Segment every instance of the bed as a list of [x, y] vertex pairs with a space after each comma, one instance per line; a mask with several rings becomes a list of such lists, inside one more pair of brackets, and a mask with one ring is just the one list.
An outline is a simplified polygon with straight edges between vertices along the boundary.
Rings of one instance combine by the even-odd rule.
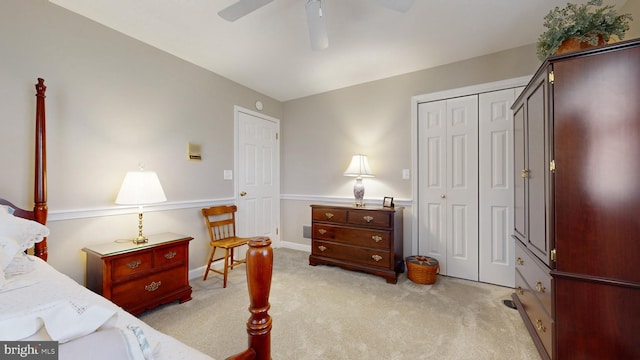
[[[22, 345], [33, 341], [56, 345], [59, 359], [187, 359], [191, 360], [206, 359], [210, 357], [154, 329], [108, 300], [90, 291], [65, 275], [57, 271], [47, 263], [47, 238], [50, 230], [46, 227], [47, 215], [45, 101], [46, 86], [43, 79], [39, 78], [36, 88], [35, 173], [33, 210], [21, 209], [6, 199], [0, 198], [0, 342], [17, 341]], [[270, 238], [257, 237], [250, 239], [246, 266], [250, 315], [246, 325], [248, 336], [248, 347], [243, 351], [226, 359], [253, 359], [270, 360], [270, 336], [272, 320], [268, 312], [273, 259]], [[26, 253], [26, 249], [33, 249], [31, 256]]]

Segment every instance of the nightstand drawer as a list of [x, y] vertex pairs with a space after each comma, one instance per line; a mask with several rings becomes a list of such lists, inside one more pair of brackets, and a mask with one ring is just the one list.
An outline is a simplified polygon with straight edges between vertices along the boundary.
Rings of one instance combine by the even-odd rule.
[[185, 282], [186, 274], [183, 268], [176, 268], [152, 274], [129, 282], [113, 286], [112, 295], [111, 301], [125, 308], [136, 306], [141, 303], [148, 302], [181, 289], [186, 286]]
[[184, 263], [186, 256], [186, 251], [188, 248], [183, 244], [173, 246], [156, 249], [154, 252], [155, 267], [160, 267], [178, 265]]
[[390, 227], [390, 216], [388, 212], [375, 211], [359, 210], [350, 210], [348, 216], [348, 224], [362, 225], [374, 227], [382, 227], [386, 228]]
[[372, 248], [389, 249], [390, 232], [378, 230], [366, 230], [322, 224], [313, 224], [313, 238], [316, 239], [333, 241], [358, 246]]
[[347, 223], [347, 210], [343, 209], [329, 208], [312, 208], [312, 220], [315, 221], [331, 222], [336, 223]]
[[312, 247], [312, 255], [330, 257], [330, 258], [343, 260], [359, 264], [384, 268], [389, 268], [391, 261], [390, 252], [381, 250], [357, 247], [335, 243], [314, 240]]
[[114, 259], [112, 263], [112, 277], [113, 281], [117, 281], [128, 276], [151, 269], [153, 265], [152, 261], [153, 255], [153, 251], [149, 250], [145, 251], [136, 252], [130, 255]]

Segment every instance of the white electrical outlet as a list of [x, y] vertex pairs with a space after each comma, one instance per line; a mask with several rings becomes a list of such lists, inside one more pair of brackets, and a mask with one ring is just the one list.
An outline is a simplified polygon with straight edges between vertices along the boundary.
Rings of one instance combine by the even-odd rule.
[[408, 169], [403, 169], [402, 172], [402, 178], [403, 180], [407, 180], [410, 179], [410, 170]]
[[232, 170], [224, 170], [224, 180], [231, 180], [233, 179]]

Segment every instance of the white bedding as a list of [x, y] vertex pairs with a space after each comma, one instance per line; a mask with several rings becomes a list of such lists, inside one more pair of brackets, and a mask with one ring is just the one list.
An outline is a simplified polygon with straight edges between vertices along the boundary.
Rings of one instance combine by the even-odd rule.
[[[118, 358], [145, 359], [151, 358], [160, 360], [181, 359], [195, 360], [212, 358], [154, 329], [109, 301], [87, 289], [38, 258], [29, 255], [35, 266], [33, 271], [7, 278], [7, 282], [0, 292], [0, 340], [55, 340], [60, 342], [59, 360], [88, 358], [97, 359], [99, 354], [108, 355], [104, 351], [121, 351], [128, 356], [109, 354]], [[118, 344], [102, 351], [97, 350], [106, 344]], [[145, 338], [149, 346], [143, 345]]]

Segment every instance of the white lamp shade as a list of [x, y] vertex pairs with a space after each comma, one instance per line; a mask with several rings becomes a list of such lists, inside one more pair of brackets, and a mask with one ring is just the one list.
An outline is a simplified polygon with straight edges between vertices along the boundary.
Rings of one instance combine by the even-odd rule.
[[115, 202], [116, 204], [131, 205], [141, 205], [157, 203], [166, 201], [166, 197], [156, 173], [152, 171], [133, 171], [126, 174]]
[[344, 172], [344, 176], [371, 177], [375, 176], [372, 172], [368, 162], [367, 155], [359, 154], [353, 156], [351, 162], [348, 167], [346, 171]]

